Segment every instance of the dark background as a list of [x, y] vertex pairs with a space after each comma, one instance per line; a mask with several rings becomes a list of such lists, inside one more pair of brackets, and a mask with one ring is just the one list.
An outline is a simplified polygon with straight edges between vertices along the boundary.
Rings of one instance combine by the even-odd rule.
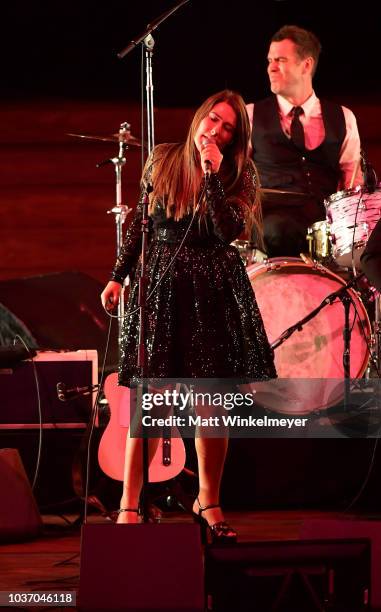
[[[67, 134], [109, 135], [117, 132], [122, 121], [130, 122], [134, 136], [141, 137], [141, 45], [120, 61], [116, 54], [145, 31], [146, 25], [174, 6], [175, 0], [38, 0], [14, 0], [2, 3], [0, 10], [0, 186], [0, 208], [3, 214], [0, 229], [0, 281], [45, 275], [46, 294], [56, 296], [55, 284], [73, 287], [65, 273], [74, 271], [90, 276], [85, 288], [90, 296], [94, 278], [103, 286], [107, 280], [115, 258], [115, 222], [109, 212], [115, 201], [115, 172], [111, 163], [97, 170], [96, 163], [117, 156], [118, 143], [74, 138]], [[155, 45], [153, 68], [156, 143], [184, 140], [195, 108], [209, 95], [226, 87], [240, 91], [247, 102], [268, 96], [267, 55], [270, 38], [281, 25], [294, 23], [313, 30], [321, 40], [323, 49], [315, 81], [316, 93], [353, 109], [357, 119], [363, 148], [380, 177], [381, 169], [381, 87], [379, 53], [381, 34], [379, 9], [369, 2], [350, 6], [348, 2], [313, 2], [295, 0], [231, 1], [191, 0], [168, 18], [154, 33]], [[133, 209], [138, 197], [142, 162], [141, 149], [130, 146], [123, 172], [123, 202]], [[37, 290], [36, 311], [53, 323], [64, 320]], [[28, 302], [20, 300], [20, 319], [24, 320], [21, 307]], [[100, 289], [93, 295], [97, 302]]]
[[[348, 2], [300, 2], [296, 0], [264, 0], [256, 2], [248, 0], [221, 1], [211, 0], [190, 0], [155, 31], [154, 84], [155, 88], [154, 99], [157, 106], [195, 106], [212, 92], [228, 87], [239, 90], [247, 101], [261, 98], [268, 92], [266, 61], [269, 37], [283, 24], [294, 23], [314, 31], [322, 41], [323, 51], [315, 85], [320, 95], [372, 97], [380, 93], [381, 82], [378, 58], [378, 46], [380, 35], [380, 11], [376, 3], [356, 3], [352, 9]], [[3, 96], [9, 99], [45, 97], [140, 100], [140, 49], [135, 49], [121, 62], [115, 54], [141, 34], [149, 22], [174, 5], [174, 0], [111, 0], [99, 2], [86, 0], [46, 1], [35, 2], [17, 0], [2, 6], [2, 81]]]

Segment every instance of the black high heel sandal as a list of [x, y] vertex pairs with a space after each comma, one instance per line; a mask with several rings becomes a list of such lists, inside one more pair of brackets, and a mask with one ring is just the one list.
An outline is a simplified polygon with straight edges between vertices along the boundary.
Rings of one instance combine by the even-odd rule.
[[[160, 523], [162, 518], [162, 513], [158, 507], [151, 503], [148, 510], [148, 523]], [[115, 522], [117, 522], [117, 518], [121, 513], [126, 512], [135, 512], [138, 516], [142, 516], [142, 512], [140, 508], [119, 508], [114, 514], [116, 515]]]
[[220, 504], [213, 504], [202, 507], [197, 496], [196, 500], [200, 509], [198, 513], [192, 512], [193, 514], [194, 520], [200, 524], [202, 541], [204, 544], [208, 544], [208, 530], [210, 534], [211, 543], [215, 545], [228, 546], [237, 543], [237, 532], [225, 521], [220, 521], [210, 525], [206, 519], [202, 516], [202, 512], [211, 509], [220, 507]]
[[119, 508], [116, 512], [117, 518], [121, 513], [128, 512], [135, 512], [138, 516], [140, 513], [139, 508]]

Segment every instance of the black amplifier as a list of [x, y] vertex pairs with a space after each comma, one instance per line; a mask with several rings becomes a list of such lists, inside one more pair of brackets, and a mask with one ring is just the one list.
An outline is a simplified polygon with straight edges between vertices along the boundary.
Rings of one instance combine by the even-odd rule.
[[[0, 429], [32, 429], [40, 427], [40, 420], [44, 428], [84, 428], [88, 423], [96, 393], [93, 387], [98, 381], [98, 359], [96, 350], [79, 350], [75, 351], [39, 351], [34, 359], [23, 361], [9, 368], [0, 368]], [[41, 417], [39, 413], [39, 404], [41, 408]]]

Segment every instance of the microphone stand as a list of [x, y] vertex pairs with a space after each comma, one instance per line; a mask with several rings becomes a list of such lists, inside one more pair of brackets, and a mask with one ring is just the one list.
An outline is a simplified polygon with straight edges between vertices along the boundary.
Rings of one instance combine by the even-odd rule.
[[[146, 257], [148, 242], [149, 221], [148, 216], [148, 205], [149, 201], [148, 197], [149, 191], [152, 191], [152, 187], [148, 185], [145, 191], [143, 202], [143, 210], [141, 226], [142, 236], [141, 263], [141, 269], [139, 279], [139, 291], [138, 295], [139, 315], [139, 321], [138, 366], [142, 383], [141, 386], [141, 397], [140, 406], [136, 406], [142, 416], [143, 395], [146, 391], [147, 387], [147, 377], [148, 371], [147, 364], [145, 338], [146, 310], [147, 289], [148, 281], [146, 271]], [[149, 512], [147, 490], [149, 480], [148, 441], [143, 423], [141, 418], [142, 452], [143, 480], [141, 495], [142, 514], [144, 523], [148, 522], [149, 518]]]
[[322, 303], [302, 319], [288, 328], [271, 344], [271, 348], [274, 350], [286, 340], [296, 331], [301, 331], [304, 325], [312, 319], [325, 307], [332, 304], [336, 299], [340, 299], [343, 304], [344, 310], [344, 321], [343, 338], [344, 342], [343, 355], [344, 385], [344, 412], [348, 411], [350, 396], [350, 350], [351, 330], [349, 318], [351, 298], [347, 290], [354, 286], [360, 278], [365, 275], [362, 273], [351, 280], [336, 291], [330, 294], [324, 299]]
[[[118, 59], [122, 59], [142, 42], [145, 47], [146, 98], [147, 118], [147, 146], [149, 156], [154, 148], [154, 117], [153, 94], [152, 63], [153, 50], [155, 42], [151, 34], [163, 22], [183, 5], [187, 4], [191, 0], [181, 0], [181, 1], [148, 24], [143, 33], [133, 40], [117, 54]], [[139, 329], [138, 366], [142, 381], [141, 390], [142, 398], [145, 391], [147, 374], [148, 372], [146, 355], [145, 338], [146, 292], [147, 288], [146, 265], [146, 254], [148, 238], [148, 195], [153, 187], [147, 186], [143, 200], [143, 211], [141, 228], [142, 232], [141, 269], [139, 280], [139, 311], [140, 325]], [[142, 441], [143, 483], [141, 497], [143, 516], [143, 522], [148, 522], [149, 517], [148, 498], [146, 491], [149, 480], [148, 441], [142, 422], [141, 436], [142, 434]], [[136, 407], [142, 413], [142, 400]]]

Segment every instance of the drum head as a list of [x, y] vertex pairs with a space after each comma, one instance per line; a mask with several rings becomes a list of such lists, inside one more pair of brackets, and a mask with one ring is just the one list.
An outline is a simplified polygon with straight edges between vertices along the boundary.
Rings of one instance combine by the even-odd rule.
[[[333, 405], [341, 399], [343, 387], [338, 380], [344, 377], [343, 356], [344, 306], [340, 300], [331, 305], [327, 305], [299, 331], [294, 332], [285, 342], [275, 349], [275, 362], [279, 379], [316, 379], [316, 384], [306, 380], [304, 390], [302, 381], [283, 381], [283, 389], [286, 394], [282, 403], [278, 397], [275, 403], [278, 412], [303, 414]], [[248, 268], [247, 272], [256, 296], [270, 344], [274, 342], [284, 331], [308, 315], [330, 294], [345, 284], [342, 279], [323, 267], [310, 265], [296, 258], [275, 258]], [[359, 297], [353, 290], [348, 290], [353, 302], [350, 306], [351, 343], [350, 370], [352, 378], [361, 377], [366, 369], [368, 358], [367, 344], [363, 334], [370, 338], [370, 323], [365, 309]], [[297, 398], [290, 402], [287, 401], [287, 394], [292, 395], [295, 391]], [[340, 388], [336, 395], [334, 391], [336, 387]]]

